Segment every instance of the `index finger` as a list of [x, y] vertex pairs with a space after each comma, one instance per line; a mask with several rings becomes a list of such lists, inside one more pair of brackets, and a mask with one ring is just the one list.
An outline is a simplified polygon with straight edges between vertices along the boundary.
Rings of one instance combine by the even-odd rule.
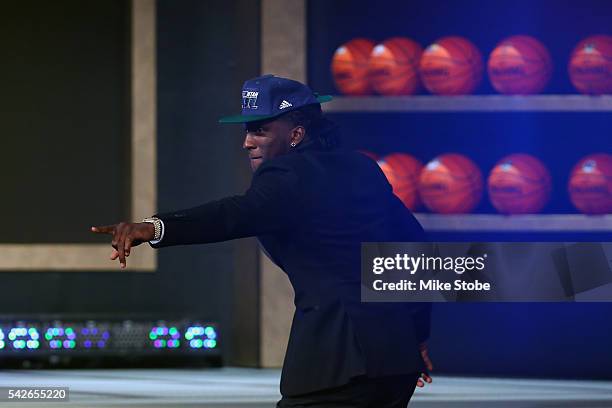
[[116, 227], [116, 223], [115, 225], [99, 226], [93, 226], [91, 227], [91, 231], [97, 233], [101, 233], [114, 234]]

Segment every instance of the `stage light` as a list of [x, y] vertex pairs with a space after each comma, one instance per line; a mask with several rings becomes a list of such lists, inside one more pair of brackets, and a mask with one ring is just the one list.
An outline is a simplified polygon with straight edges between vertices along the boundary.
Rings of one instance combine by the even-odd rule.
[[9, 341], [8, 343], [9, 347], [15, 350], [24, 350], [22, 349], [35, 350], [40, 347], [39, 336], [38, 330], [34, 327], [25, 327], [21, 326], [11, 328], [7, 336]]
[[217, 344], [216, 340], [217, 336], [216, 330], [211, 326], [205, 326], [195, 325], [187, 328], [185, 335], [185, 339], [189, 341], [189, 347], [193, 349], [199, 349], [203, 348], [207, 349], [211, 349], [215, 348]]
[[177, 328], [173, 326], [169, 327], [166, 326], [162, 323], [152, 328], [149, 333], [149, 338], [152, 342], [154, 348], [158, 349], [169, 348], [176, 348], [180, 347], [180, 334]]
[[20, 359], [45, 358], [52, 356], [108, 357], [121, 356], [148, 357], [153, 349], [157, 353], [166, 353], [167, 357], [184, 355], [214, 358], [220, 356], [217, 324], [190, 319], [157, 320], [153, 318], [128, 320], [92, 320], [71, 318], [64, 321], [58, 320], [56, 316], [46, 319], [42, 315], [28, 319], [19, 315], [19, 319], [0, 317], [0, 354], [3, 358]]
[[210, 339], [214, 339], [217, 337], [215, 329], [211, 326], [207, 326], [204, 330], [204, 334]]
[[76, 332], [72, 326], [65, 326], [59, 322], [54, 322], [52, 325], [46, 328], [44, 336], [45, 340], [47, 341], [48, 347], [54, 350], [65, 349], [74, 349], [76, 346]]
[[92, 321], [88, 321], [85, 326], [80, 328], [78, 331], [78, 335], [77, 346], [86, 349], [100, 349], [107, 348], [110, 337], [110, 325], [103, 323]]

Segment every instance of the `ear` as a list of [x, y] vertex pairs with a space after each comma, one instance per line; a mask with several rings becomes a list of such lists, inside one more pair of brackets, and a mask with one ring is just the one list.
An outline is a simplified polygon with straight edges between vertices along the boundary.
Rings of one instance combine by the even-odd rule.
[[302, 126], [297, 126], [291, 130], [290, 139], [290, 143], [292, 144], [299, 145], [303, 140], [305, 138], [306, 132], [305, 128]]

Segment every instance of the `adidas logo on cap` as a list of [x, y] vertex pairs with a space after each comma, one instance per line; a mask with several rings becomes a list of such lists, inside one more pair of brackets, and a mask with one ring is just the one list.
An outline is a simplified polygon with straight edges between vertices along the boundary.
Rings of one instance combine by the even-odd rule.
[[290, 107], [294, 106], [289, 102], [285, 100], [283, 100], [279, 106], [280, 111], [281, 110]]

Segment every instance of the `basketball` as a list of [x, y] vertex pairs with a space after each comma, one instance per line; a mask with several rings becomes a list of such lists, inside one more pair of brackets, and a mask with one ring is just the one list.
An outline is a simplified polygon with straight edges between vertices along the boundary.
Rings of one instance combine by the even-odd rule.
[[581, 159], [574, 167], [571, 172], [568, 185], [569, 194], [572, 204], [581, 212], [587, 214], [607, 214], [612, 213], [612, 155], [604, 153], [599, 153], [587, 156]]
[[550, 197], [551, 185], [551, 177], [549, 172], [540, 160], [530, 155], [518, 153], [507, 156], [500, 160], [491, 171], [487, 181], [489, 197], [492, 204], [500, 213], [509, 214], [515, 214], [538, 213], [544, 206]]
[[448, 153], [439, 156], [428, 163], [421, 172], [418, 189], [421, 198], [426, 207], [433, 212], [445, 214], [467, 213], [473, 210], [481, 200], [483, 191], [483, 184], [482, 175], [478, 167], [467, 157], [459, 154]]
[[417, 159], [409, 154], [401, 153], [394, 153], [384, 157], [378, 163], [393, 188], [394, 193], [404, 204], [408, 208], [413, 211], [417, 209], [420, 204], [418, 192], [418, 182], [420, 173], [423, 167], [422, 163]]
[[535, 94], [541, 92], [546, 86], [550, 79], [552, 71], [552, 62], [550, 54], [544, 45], [533, 37], [522, 35], [516, 35], [501, 41], [491, 53], [487, 65], [489, 78], [494, 89], [503, 94]]
[[421, 58], [419, 66], [420, 76], [425, 87], [430, 93], [441, 95], [459, 95], [472, 93], [478, 86], [482, 78], [483, 65], [481, 53], [469, 40], [461, 37], [453, 36], [440, 39], [426, 48]]
[[602, 35], [596, 35], [588, 38], [580, 42], [574, 49], [571, 55], [568, 68], [570, 79], [574, 87], [580, 92], [584, 94], [603, 94], [612, 93], [612, 36]]
[[368, 65], [369, 57], [374, 46], [374, 42], [368, 39], [360, 38], [356, 38], [344, 44], [337, 48], [333, 56], [331, 67], [333, 77], [336, 88], [342, 93], [348, 95], [363, 95], [371, 93], [371, 88], [368, 79]]
[[376, 153], [366, 150], [358, 150], [358, 152], [370, 158], [375, 161], [376, 161], [380, 158], [379, 157]]
[[368, 68], [368, 78], [373, 89], [378, 93], [384, 95], [404, 95], [413, 94], [417, 91], [420, 84], [420, 80], [418, 74], [418, 66], [422, 52], [421, 46], [413, 40], [407, 38], [395, 37], [375, 46], [372, 51], [369, 59]]

